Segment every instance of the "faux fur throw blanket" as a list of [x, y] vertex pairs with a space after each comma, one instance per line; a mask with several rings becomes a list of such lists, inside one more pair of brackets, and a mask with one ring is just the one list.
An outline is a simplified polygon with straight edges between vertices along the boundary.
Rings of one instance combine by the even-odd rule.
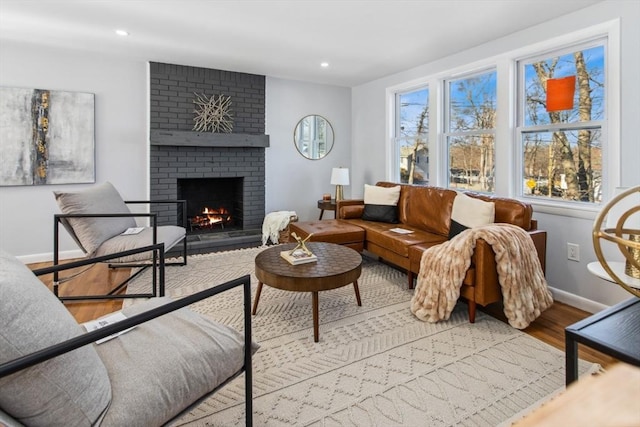
[[297, 215], [295, 211], [275, 211], [267, 214], [264, 219], [262, 227], [262, 245], [266, 245], [267, 241], [270, 239], [272, 243], [277, 244], [279, 243], [279, 232], [289, 226], [290, 218]]
[[543, 273], [534, 244], [528, 233], [518, 226], [507, 224], [492, 224], [485, 226], [468, 229], [446, 242], [428, 249], [423, 254], [415, 292], [411, 302], [411, 311], [420, 319], [431, 323], [448, 319], [460, 295], [460, 288], [470, 264], [477, 239], [483, 239], [492, 247], [496, 255], [497, 272], [503, 296], [504, 312], [511, 326], [520, 329], [525, 328], [552, 304], [553, 300]]

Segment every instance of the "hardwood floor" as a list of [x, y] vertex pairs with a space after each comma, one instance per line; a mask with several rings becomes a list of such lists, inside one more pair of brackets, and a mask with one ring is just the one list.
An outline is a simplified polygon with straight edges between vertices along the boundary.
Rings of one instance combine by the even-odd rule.
[[[556, 302], [528, 327], [524, 332], [553, 346], [564, 351], [564, 328], [591, 315], [589, 313], [562, 303]], [[105, 264], [98, 264], [82, 274], [61, 286], [61, 295], [75, 295], [91, 293], [105, 293], [129, 275], [129, 270], [125, 269], [110, 270]], [[70, 302], [64, 304], [78, 322], [85, 322], [120, 309], [122, 305], [122, 300], [106, 300], [102, 301]], [[605, 368], [615, 364], [617, 360], [587, 347], [579, 345], [579, 357], [588, 361], [601, 364]], [[478, 307], [483, 311], [498, 319], [506, 322], [506, 318], [499, 303], [485, 308]], [[52, 275], [45, 275], [39, 277], [47, 286], [51, 287]], [[33, 269], [49, 266], [51, 263], [39, 263], [28, 265]]]

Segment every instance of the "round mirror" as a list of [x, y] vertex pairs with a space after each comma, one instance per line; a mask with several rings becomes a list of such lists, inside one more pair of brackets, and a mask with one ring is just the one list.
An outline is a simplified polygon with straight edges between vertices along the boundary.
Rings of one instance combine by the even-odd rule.
[[317, 115], [309, 115], [302, 118], [297, 124], [294, 131], [294, 144], [301, 155], [309, 159], [314, 160], [320, 159], [324, 157], [331, 151], [334, 141], [334, 134], [332, 126], [324, 117]]

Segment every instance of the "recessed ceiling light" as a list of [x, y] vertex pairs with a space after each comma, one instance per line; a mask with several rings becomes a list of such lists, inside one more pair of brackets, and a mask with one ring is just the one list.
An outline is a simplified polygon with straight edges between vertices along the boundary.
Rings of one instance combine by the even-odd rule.
[[322, 62], [320, 65], [321, 67], [326, 68], [330, 65], [329, 64], [328, 62]]
[[118, 29], [119, 30], [115, 30], [115, 33], [120, 36], [128, 36], [129, 34], [126, 30]]

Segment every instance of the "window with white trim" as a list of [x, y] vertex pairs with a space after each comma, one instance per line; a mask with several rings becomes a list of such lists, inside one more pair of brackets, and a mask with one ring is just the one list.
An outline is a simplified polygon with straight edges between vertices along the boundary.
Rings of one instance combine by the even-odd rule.
[[426, 185], [429, 181], [429, 156], [428, 143], [429, 121], [429, 90], [427, 86], [405, 92], [396, 93], [395, 98], [396, 125], [394, 141], [397, 164], [396, 165], [397, 177], [401, 183], [418, 184]]
[[454, 189], [465, 189], [489, 193], [493, 193], [494, 189], [495, 155], [495, 138], [497, 95], [497, 71], [493, 69], [454, 79], [448, 79], [444, 81], [445, 89], [444, 101], [445, 113], [444, 140], [448, 163], [448, 187]]
[[606, 126], [605, 99], [606, 39], [601, 39], [571, 46], [518, 60], [518, 114], [517, 135], [519, 143], [521, 182], [521, 196], [545, 200], [591, 203], [600, 203], [602, 195], [603, 159], [603, 131]]

